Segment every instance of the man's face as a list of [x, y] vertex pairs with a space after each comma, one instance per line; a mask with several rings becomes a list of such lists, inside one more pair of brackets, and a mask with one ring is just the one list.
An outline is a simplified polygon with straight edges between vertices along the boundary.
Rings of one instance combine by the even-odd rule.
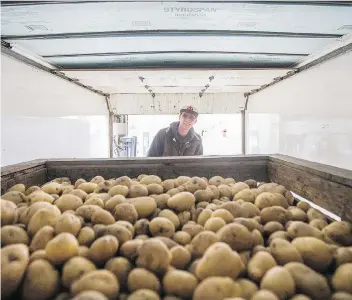
[[186, 129], [188, 130], [192, 128], [197, 121], [197, 117], [193, 114], [185, 112], [182, 112], [179, 119], [180, 123], [180, 127], [181, 127], [186, 130]]

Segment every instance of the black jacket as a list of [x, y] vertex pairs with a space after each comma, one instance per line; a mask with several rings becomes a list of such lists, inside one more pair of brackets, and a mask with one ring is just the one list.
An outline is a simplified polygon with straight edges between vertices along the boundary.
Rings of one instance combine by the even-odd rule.
[[178, 128], [179, 122], [174, 122], [169, 127], [161, 129], [157, 134], [154, 139], [152, 143], [148, 153], [148, 157], [173, 156], [186, 156], [203, 155], [203, 149], [201, 137], [191, 128], [186, 137], [179, 136], [178, 132]]

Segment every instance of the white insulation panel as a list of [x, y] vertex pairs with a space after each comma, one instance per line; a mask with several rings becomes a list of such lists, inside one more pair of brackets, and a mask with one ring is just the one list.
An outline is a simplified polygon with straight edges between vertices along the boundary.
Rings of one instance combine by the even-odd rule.
[[118, 114], [137, 114], [141, 115], [166, 114], [178, 114], [181, 107], [185, 105], [193, 105], [198, 109], [199, 113], [208, 114], [239, 113], [244, 105], [244, 97], [242, 93], [232, 93], [208, 94], [206, 93], [200, 98], [198, 94], [157, 94], [154, 99], [151, 95], [145, 94], [113, 94], [110, 101]]
[[270, 87], [251, 96], [248, 103], [249, 125], [247, 144], [248, 153], [260, 153], [275, 152], [352, 170], [352, 107], [351, 103], [352, 95], [351, 83], [352, 73], [352, 51], [344, 54], [294, 76]]

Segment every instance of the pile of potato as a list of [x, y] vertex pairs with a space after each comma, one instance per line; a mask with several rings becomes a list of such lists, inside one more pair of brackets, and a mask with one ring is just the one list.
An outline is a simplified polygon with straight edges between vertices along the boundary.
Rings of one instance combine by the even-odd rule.
[[122, 299], [135, 300], [176, 300], [183, 299], [206, 300], [325, 300], [352, 300], [352, 225], [346, 222], [330, 222], [325, 216], [305, 202], [295, 203], [293, 196], [284, 186], [271, 183], [258, 183], [252, 179], [242, 182], [218, 176], [210, 178], [181, 176], [177, 178], [163, 180], [155, 175], [141, 175], [133, 179], [126, 176], [110, 179], [97, 176], [90, 181], [79, 179], [73, 184], [69, 178], [58, 178], [41, 186], [26, 187], [22, 184], [16, 184], [1, 196], [1, 299], [50, 300], [108, 300]]

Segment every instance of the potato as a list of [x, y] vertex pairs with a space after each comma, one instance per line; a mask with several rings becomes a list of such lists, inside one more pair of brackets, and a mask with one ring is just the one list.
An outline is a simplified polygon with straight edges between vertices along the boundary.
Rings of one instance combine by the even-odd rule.
[[78, 252], [78, 256], [83, 257], [88, 259], [89, 257], [89, 248], [85, 246], [79, 246]]
[[226, 209], [222, 209], [220, 208], [212, 213], [211, 217], [219, 217], [223, 219], [226, 223], [231, 223], [234, 219], [233, 215], [227, 210]]
[[267, 207], [261, 210], [260, 215], [263, 225], [271, 221], [275, 221], [285, 224], [290, 217], [290, 213], [282, 207], [280, 206], [270, 206], [272, 207]]
[[22, 192], [26, 195], [24, 196], [28, 196], [32, 193], [36, 191], [40, 191], [42, 189], [38, 186], [32, 186], [28, 188], [27, 188], [25, 192]]
[[87, 193], [82, 190], [78, 189], [74, 189], [68, 194], [74, 195], [78, 197], [83, 201], [85, 200], [88, 195]]
[[148, 192], [149, 194], [147, 187], [144, 186], [140, 184], [134, 184], [136, 185], [132, 185], [129, 189], [128, 197], [131, 198], [143, 197], [148, 196]]
[[58, 265], [62, 264], [72, 257], [78, 255], [78, 249], [79, 245], [77, 240], [75, 236], [70, 233], [60, 233], [46, 244], [45, 250], [48, 258], [53, 264]]
[[218, 187], [214, 185], [208, 185], [208, 186], [206, 190], [208, 189], [209, 190], [212, 192], [212, 196], [211, 199], [219, 199], [220, 197], [220, 193]]
[[248, 189], [250, 189], [248, 185], [246, 183], [242, 182], [238, 182], [234, 184], [231, 184], [231, 190], [233, 198], [237, 193], [238, 193], [243, 190]]
[[332, 287], [333, 285], [335, 291], [340, 292], [346, 292], [352, 294], [352, 287], [351, 283], [352, 273], [352, 263], [345, 263], [347, 264], [340, 265], [336, 270], [332, 278]]
[[130, 222], [132, 224], [133, 224], [137, 221], [138, 215], [137, 211], [134, 205], [133, 205], [129, 203], [121, 203], [116, 206], [114, 210], [114, 216], [116, 220], [122, 220]]
[[247, 202], [255, 203], [256, 195], [252, 190], [248, 189], [244, 189], [235, 194], [234, 198], [233, 196], [233, 201], [235, 201], [241, 199]]
[[174, 241], [183, 246], [184, 246], [190, 243], [191, 242], [191, 238], [190, 234], [184, 231], [178, 231], [174, 233], [173, 239]]
[[78, 235], [77, 239], [79, 243], [79, 245], [88, 246], [88, 247], [92, 244], [95, 239], [95, 234], [94, 230], [90, 227], [87, 226], [82, 228], [81, 229]]
[[29, 265], [23, 281], [22, 295], [22, 299], [30, 300], [45, 299], [49, 299], [54, 296], [57, 292], [59, 287], [59, 272], [46, 260], [38, 259], [29, 264]]
[[338, 222], [336, 221], [331, 223], [327, 226], [323, 228], [322, 233], [324, 234], [324, 238], [332, 240], [335, 243], [344, 246], [352, 246], [352, 225], [349, 223], [344, 221]]
[[276, 221], [273, 221], [266, 223], [263, 228], [263, 232], [265, 236], [269, 236], [273, 233], [279, 231], [284, 231], [284, 228], [282, 224]]
[[60, 194], [62, 190], [61, 184], [60, 184], [56, 182], [51, 182], [44, 184], [41, 188], [42, 191], [48, 194]]
[[151, 197], [140, 197], [136, 198], [130, 199], [136, 210], [139, 218], [145, 218], [149, 216], [154, 212], [157, 207], [156, 200]]
[[144, 241], [145, 240], [149, 239], [149, 236], [147, 235], [138, 235], [133, 239], [138, 240], [139, 239]]
[[166, 294], [176, 295], [177, 296], [187, 298], [191, 298], [198, 283], [198, 282], [194, 275], [188, 272], [180, 270], [173, 270], [166, 273], [163, 279], [163, 287]]
[[14, 225], [6, 225], [2, 227], [1, 228], [1, 244], [2, 246], [6, 246], [12, 244], [24, 244], [28, 245], [29, 241], [29, 238], [27, 232], [22, 228], [18, 226]]
[[28, 225], [27, 232], [30, 236], [34, 236], [40, 229], [46, 225], [53, 226], [56, 224], [60, 217], [60, 212], [57, 208], [57, 212], [54, 207], [50, 208], [43, 208], [38, 210], [32, 217]]
[[295, 291], [295, 283], [291, 275], [288, 270], [283, 267], [279, 266], [275, 266], [266, 272], [264, 276], [261, 281], [260, 288], [265, 290], [269, 290], [275, 294], [282, 300], [284, 300], [294, 295]]
[[238, 251], [247, 250], [251, 249], [254, 245], [254, 238], [249, 230], [244, 226], [240, 224], [231, 223], [226, 225], [220, 229], [217, 233], [217, 235], [220, 241], [229, 244], [232, 249]]
[[152, 184], [161, 184], [162, 182], [161, 178], [155, 175], [151, 175], [143, 177], [140, 181], [141, 184], [147, 184], [145, 185]]
[[146, 234], [147, 236], [149, 233], [149, 223], [150, 223], [148, 219], [139, 219], [134, 225], [134, 227], [136, 235]]
[[232, 278], [226, 277], [213, 276], [207, 278], [200, 283], [196, 288], [193, 296], [193, 300], [222, 300], [225, 298], [237, 297], [242, 295], [242, 290], [238, 283], [236, 283]]
[[130, 222], [119, 220], [121, 221], [118, 221], [114, 224], [122, 226], [129, 230], [131, 232], [132, 236], [133, 237], [135, 233], [134, 224], [133, 226]]
[[203, 226], [204, 226], [207, 220], [210, 219], [213, 212], [214, 211], [212, 211], [208, 209], [204, 209], [199, 215], [197, 219], [197, 223]]
[[233, 251], [228, 245], [222, 242], [216, 242], [209, 247], [205, 252], [204, 255], [200, 260], [196, 268], [196, 272], [198, 279], [202, 280], [209, 277], [216, 276], [230, 277], [236, 279], [240, 273], [245, 267], [238, 253]]
[[224, 178], [220, 176], [215, 176], [209, 179], [209, 185], [218, 186], [222, 184], [224, 184]]
[[303, 222], [298, 221], [294, 221], [288, 226], [287, 230], [288, 236], [292, 239], [299, 237], [305, 237], [309, 236], [314, 237], [319, 239], [323, 239], [323, 233], [321, 232], [317, 229]]
[[208, 231], [202, 231], [195, 236], [191, 242], [192, 248], [193, 249], [192, 253], [191, 253], [194, 258], [198, 258], [203, 256], [203, 255], [210, 246], [219, 241], [218, 237], [217, 236], [214, 232]]
[[90, 222], [91, 220], [92, 215], [97, 211], [99, 211], [103, 209], [99, 206], [95, 205], [84, 205], [76, 209], [76, 215], [77, 215], [83, 218], [85, 222]]
[[13, 185], [9, 190], [8, 188], [7, 192], [14, 192], [14, 191], [18, 192], [25, 193], [26, 189], [25, 185], [23, 184], [17, 184]]
[[153, 183], [152, 184], [148, 184], [147, 187], [148, 193], [149, 195], [153, 194], [158, 195], [163, 193], [164, 191], [163, 187], [159, 184]]
[[185, 269], [190, 262], [191, 260], [191, 254], [187, 251], [185, 247], [181, 246], [176, 246], [170, 249], [170, 251], [172, 258], [171, 265], [177, 269]]
[[253, 280], [253, 281], [260, 282], [260, 281], [266, 273], [269, 270], [277, 265], [275, 260], [272, 255], [266, 252], [262, 251], [261, 251], [257, 253], [249, 260], [247, 270], [249, 278]]
[[305, 212], [307, 212], [308, 211], [310, 207], [309, 203], [303, 201], [299, 201], [296, 206]]
[[[130, 294], [126, 300], [160, 300], [160, 299], [159, 295], [155, 292], [151, 290], [147, 289], [140, 289]], [[120, 295], [120, 299], [122, 299], [121, 297]], [[123, 299], [125, 299], [124, 297]], [[163, 299], [165, 299], [164, 297]]]
[[186, 189], [186, 191], [191, 192], [189, 193], [194, 193], [199, 190], [205, 190], [207, 186], [207, 182], [203, 179], [198, 177], [192, 177], [191, 179], [187, 181], [184, 185]]
[[77, 236], [81, 228], [81, 222], [79, 218], [75, 215], [70, 213], [65, 213], [58, 218], [55, 227], [55, 233], [58, 234], [65, 232], [71, 233], [75, 236]]
[[251, 299], [251, 298], [258, 290], [258, 286], [252, 281], [248, 279], [242, 278], [236, 281], [240, 286], [242, 289], [242, 297], [245, 299]]
[[268, 290], [260, 290], [256, 292], [251, 299], [252, 300], [279, 300], [279, 298], [272, 292]]
[[79, 185], [86, 182], [86, 180], [82, 178], [80, 178], [76, 180], [74, 185], [76, 189], [77, 189]]
[[96, 184], [98, 184], [98, 185], [96, 189], [95, 188], [94, 193], [108, 193], [109, 191], [113, 186], [113, 182], [109, 181], [102, 181]]
[[328, 223], [326, 221], [319, 219], [315, 219], [310, 222], [309, 221], [309, 225], [319, 230], [321, 230], [327, 226], [328, 226]]
[[87, 193], [88, 194], [93, 193], [95, 189], [96, 189], [98, 185], [96, 183], [88, 182], [84, 182], [80, 184], [76, 187], [76, 188], [81, 190]]
[[298, 295], [293, 296], [295, 297], [290, 298], [290, 300], [311, 300], [311, 298], [307, 296], [302, 294], [298, 294]]
[[301, 209], [297, 207], [292, 206], [288, 208], [288, 210], [291, 214], [291, 216], [290, 220], [295, 221], [299, 221], [306, 222], [307, 220], [307, 216], [305, 212]]
[[168, 179], [164, 181], [161, 184], [161, 185], [163, 188], [164, 193], [165, 193], [170, 190], [174, 188], [175, 188], [175, 181], [172, 179]]
[[62, 212], [69, 210], [74, 210], [74, 211], [79, 207], [83, 205], [83, 202], [81, 198], [72, 194], [65, 194], [55, 201], [55, 204], [60, 210]]
[[296, 288], [298, 290], [302, 293], [314, 299], [330, 299], [331, 293], [330, 288], [326, 279], [324, 276], [316, 272], [307, 266], [301, 263], [297, 262], [290, 262], [283, 267], [288, 270], [293, 278], [295, 282]]
[[121, 287], [121, 289], [127, 289], [127, 279], [129, 274], [133, 268], [131, 262], [127, 259], [123, 257], [114, 257], [107, 261], [106, 266], [105, 264], [105, 269], [111, 272], [116, 276]]
[[46, 208], [54, 210], [58, 214], [60, 214], [60, 210], [54, 205], [51, 204], [47, 202], [38, 202], [31, 205], [25, 210], [21, 214], [19, 218], [19, 223], [21, 223], [27, 226], [28, 226], [30, 220], [37, 211], [42, 208]]
[[138, 248], [143, 244], [143, 240], [137, 239], [133, 240], [127, 241], [121, 246], [120, 251], [120, 255], [124, 257], [129, 259], [131, 262], [135, 262], [134, 261], [138, 255]]
[[281, 204], [279, 200], [275, 195], [275, 194], [267, 192], [263, 192], [256, 197], [255, 201], [255, 205], [261, 210], [268, 207], [277, 206], [282, 206], [279, 204]]
[[41, 249], [41, 250], [34, 251], [30, 256], [29, 261], [29, 263], [33, 262], [35, 260], [39, 259], [43, 259], [48, 260], [45, 250]]
[[337, 249], [334, 254], [335, 264], [337, 266], [339, 266], [346, 263], [352, 263], [352, 248], [345, 247], [341, 247]]
[[195, 203], [195, 199], [194, 195], [189, 192], [181, 192], [173, 196], [168, 199], [167, 204], [170, 208], [174, 209], [180, 212], [187, 210], [189, 210]]
[[216, 233], [218, 231], [227, 224], [226, 223], [223, 218], [217, 217], [213, 217], [209, 219], [205, 222], [204, 229], [208, 231], [212, 231]]
[[114, 181], [113, 180], [113, 185], [120, 185], [127, 186], [129, 188], [132, 184], [132, 180], [127, 176], [123, 176], [118, 178]]
[[253, 231], [255, 229], [259, 231], [259, 232], [263, 232], [263, 226], [253, 219], [251, 218], [235, 218], [234, 221], [234, 223], [240, 224], [246, 227], [249, 231]]
[[71, 285], [71, 292], [74, 296], [80, 293], [80, 292], [92, 290], [93, 291], [97, 291], [102, 293], [111, 300], [115, 300], [118, 295], [120, 286], [115, 276], [110, 271], [106, 270], [94, 270], [83, 275]]
[[167, 194], [171, 197], [181, 192], [178, 188], [174, 188], [168, 191], [167, 190]]
[[190, 220], [189, 222], [182, 227], [182, 231], [184, 231], [190, 234], [190, 235], [193, 240], [193, 237], [197, 235], [199, 233], [203, 231], [204, 231], [204, 229], [201, 225], [193, 223], [192, 224]]
[[97, 184], [105, 180], [102, 176], [96, 176], [92, 178], [90, 182], [96, 183]]
[[85, 206], [89, 205], [93, 205], [100, 206], [98, 207], [104, 208], [104, 203], [102, 199], [97, 197], [91, 197], [93, 198], [86, 199], [86, 200], [83, 205]]
[[159, 279], [151, 272], [143, 268], [135, 268], [129, 273], [127, 283], [128, 281], [128, 291], [133, 292], [140, 289], [147, 289], [152, 290], [159, 293], [161, 287]]
[[107, 201], [105, 204], [105, 209], [112, 213], [117, 205], [122, 203], [126, 203], [127, 202], [126, 198], [122, 195], [116, 195], [114, 196], [108, 200]]
[[202, 202], [210, 202], [212, 200], [213, 196], [213, 191], [209, 188], [204, 189], [206, 190], [198, 190], [194, 192], [194, 195], [197, 203]]
[[175, 230], [179, 228], [180, 224], [180, 222], [178, 216], [172, 211], [168, 209], [164, 209], [166, 210], [162, 210], [158, 215], [158, 217], [161, 217], [169, 219], [174, 225], [175, 229]]
[[255, 228], [252, 232], [253, 239], [254, 241], [254, 245], [260, 245], [264, 246], [264, 240], [262, 235], [260, 231], [256, 229]]
[[117, 238], [115, 236], [107, 234], [99, 238], [93, 242], [89, 249], [88, 255], [91, 260], [96, 264], [99, 266], [101, 266], [106, 263], [109, 259], [115, 255], [117, 251], [119, 246], [119, 242]]
[[249, 202], [245, 202], [241, 204], [240, 205], [240, 209], [236, 214], [237, 216], [247, 218], [253, 218], [260, 215], [260, 210], [253, 204]]
[[54, 202], [54, 199], [50, 194], [46, 193], [45, 192], [40, 190], [41, 191], [36, 191], [31, 194], [28, 196], [27, 197], [27, 201], [30, 205], [31, 204], [38, 202], [47, 202], [51, 204]]
[[77, 280], [83, 275], [96, 269], [95, 265], [89, 260], [83, 257], [81, 257], [77, 256], [72, 258], [65, 263], [62, 270], [62, 282], [63, 286], [69, 288], [72, 284], [73, 282]]
[[28, 247], [23, 244], [13, 244], [1, 248], [1, 297], [7, 297], [11, 295], [19, 286], [25, 273], [29, 260], [29, 254]]
[[168, 219], [163, 217], [157, 217], [152, 220], [149, 224], [149, 231], [151, 232], [152, 236], [160, 236], [171, 237], [174, 235], [175, 231], [175, 227], [173, 223]]
[[87, 196], [85, 200], [85, 202], [86, 202], [91, 199], [93, 198], [97, 198], [101, 200], [102, 200], [102, 201], [105, 206], [105, 203], [112, 197], [107, 193], [92, 193], [88, 195]]
[[320, 212], [317, 210], [313, 208], [309, 208], [307, 212], [307, 217], [309, 222], [315, 219], [320, 219], [326, 221], [326, 217]]
[[227, 210], [232, 214], [234, 218], [241, 217], [242, 217], [242, 208], [240, 204], [236, 202], [228, 202], [221, 205], [222, 210], [223, 209], [225, 209]]
[[[70, 194], [70, 192], [74, 190], [74, 186], [72, 185], [68, 185], [66, 186], [62, 185], [62, 189], [61, 193], [62, 195], [66, 194]], [[58, 197], [60, 197], [56, 194], [51, 194], [52, 196], [55, 195]]]
[[[191, 217], [189, 221], [193, 221], [193, 222], [197, 223], [198, 218], [201, 213], [204, 209], [202, 208], [198, 208], [192, 207], [190, 211], [189, 210], [190, 214]], [[184, 225], [186, 224], [181, 224]]]
[[218, 186], [219, 194], [220, 198], [223, 197], [233, 198], [232, 197], [232, 193], [231, 188], [227, 185], [222, 184]]
[[10, 191], [0, 196], [4, 200], [10, 201], [16, 204], [16, 205], [21, 203], [23, 202], [27, 202], [27, 198], [22, 192], [16, 191]]
[[278, 264], [283, 265], [290, 262], [299, 262], [303, 263], [303, 261], [302, 257], [300, 253], [294, 245], [284, 239], [276, 238], [271, 241], [270, 246], [270, 251], [273, 257], [274, 257]]
[[332, 253], [330, 252], [327, 244], [320, 240], [316, 238], [312, 237], [300, 237], [293, 239], [292, 244], [299, 252], [305, 264], [310, 267], [314, 270], [320, 272], [326, 271], [330, 265], [333, 259]]
[[[333, 294], [331, 300], [352, 300], [352, 294], [343, 292], [338, 292]], [[311, 299], [306, 299], [308, 300], [309, 300]], [[305, 300], [305, 299], [301, 299], [304, 300]], [[299, 300], [298, 298], [297, 300]]]
[[166, 194], [159, 194], [161, 195], [156, 195], [155, 198], [154, 198], [157, 205], [157, 208], [161, 209], [165, 209], [169, 206], [167, 206], [167, 202], [170, 197], [170, 195]]
[[[68, 298], [67, 300], [69, 299], [74, 300], [108, 300], [108, 298], [102, 293], [95, 291], [84, 291], [78, 294], [73, 298]], [[67, 299], [62, 299], [65, 300]], [[56, 298], [55, 300], [57, 300]]]
[[164, 273], [169, 267], [171, 263], [172, 256], [169, 250], [162, 241], [155, 238], [150, 239], [145, 241], [141, 246], [138, 251], [138, 257], [136, 261], [136, 265], [141, 268], [145, 268], [155, 273]]
[[103, 231], [103, 234], [106, 235], [112, 235], [116, 237], [119, 242], [120, 245], [130, 240], [132, 240], [133, 236], [130, 230], [125, 227], [125, 226], [115, 223], [116, 224], [107, 225]]
[[49, 241], [53, 239], [55, 235], [54, 230], [55, 229], [51, 226], [44, 226], [35, 234], [32, 240], [29, 248], [31, 252], [33, 252], [38, 250], [45, 249], [46, 246]]

